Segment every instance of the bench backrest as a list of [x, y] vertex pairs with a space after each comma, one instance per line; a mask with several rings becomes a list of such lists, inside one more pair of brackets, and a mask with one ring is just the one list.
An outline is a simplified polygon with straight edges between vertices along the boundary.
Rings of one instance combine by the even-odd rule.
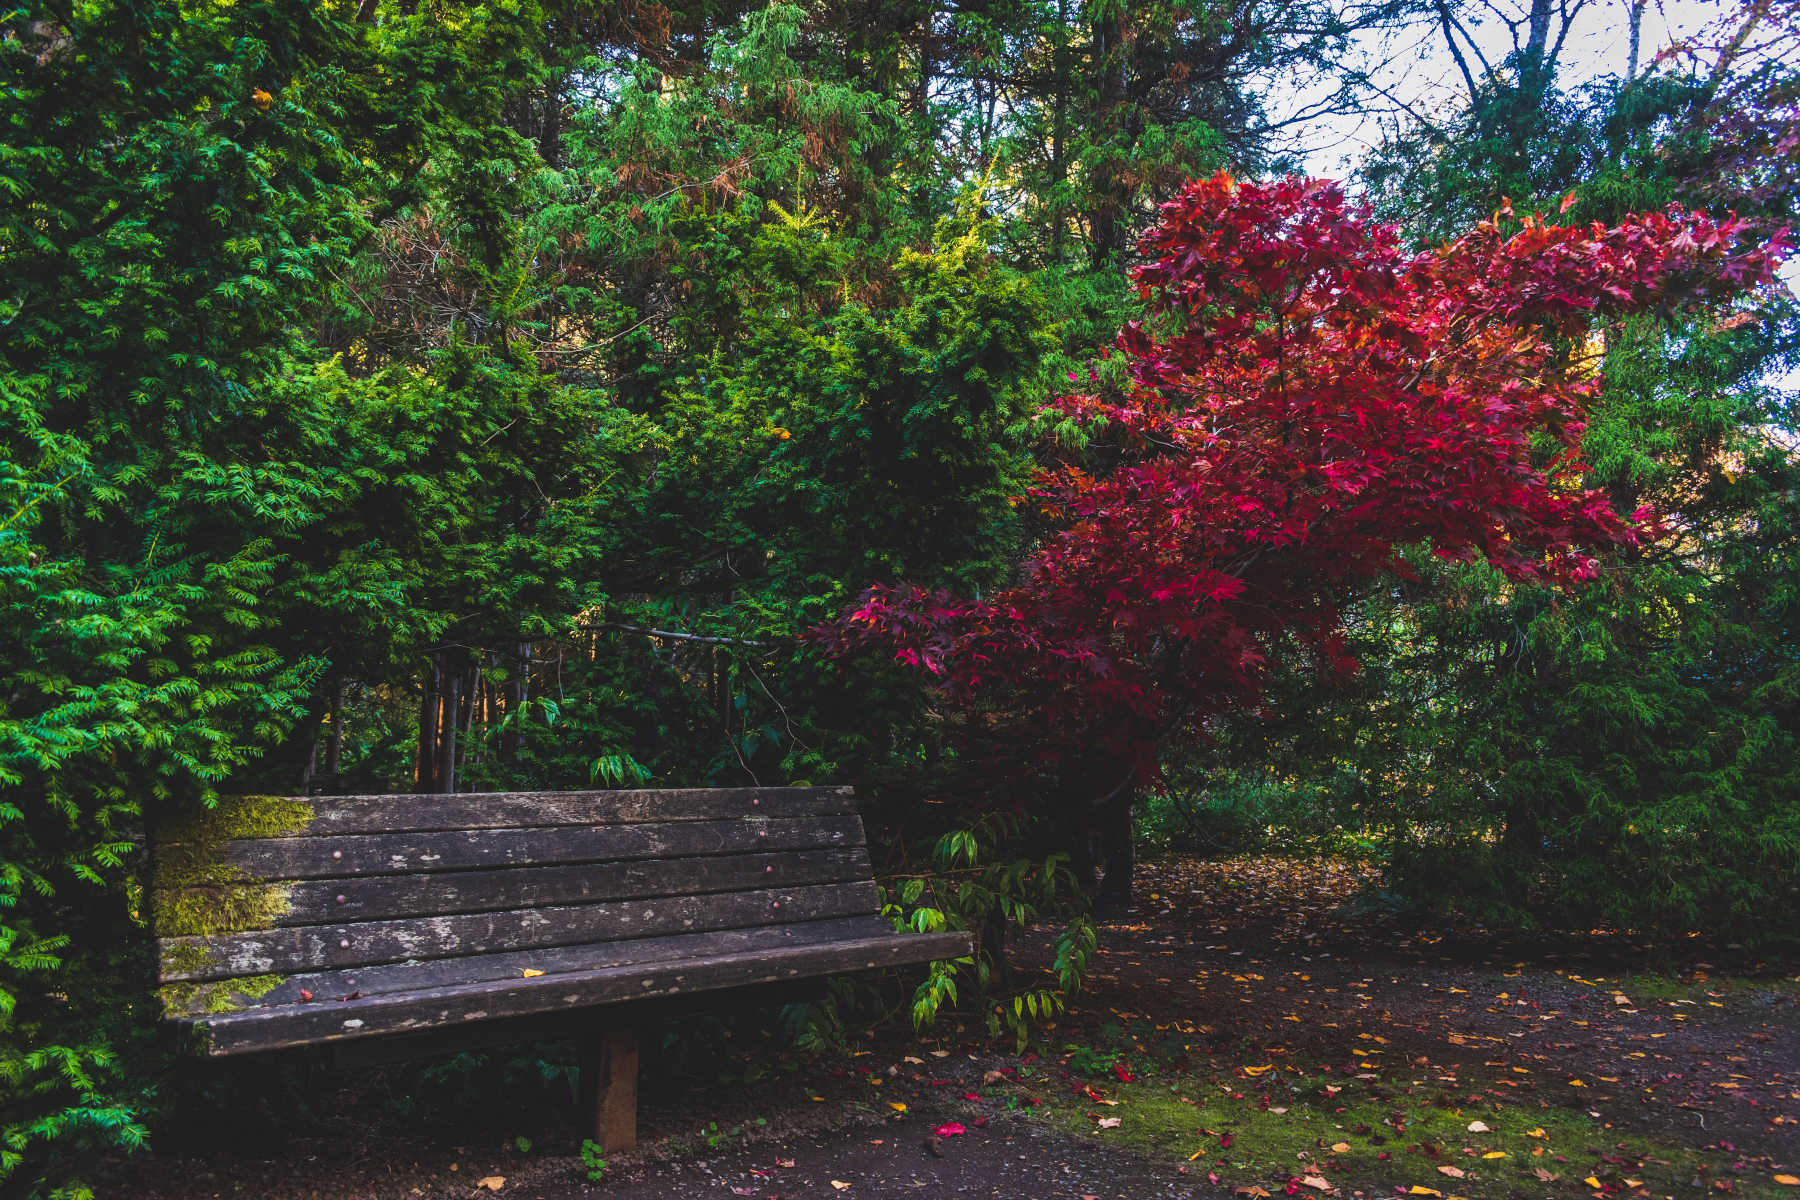
[[752, 950], [796, 935], [783, 926], [883, 928], [861, 821], [848, 787], [231, 798], [201, 816], [158, 831], [152, 839], [152, 912], [166, 1013], [173, 1018], [309, 1000], [339, 1000], [376, 992], [575, 969], [606, 961], [652, 961], [710, 932], [718, 944]]

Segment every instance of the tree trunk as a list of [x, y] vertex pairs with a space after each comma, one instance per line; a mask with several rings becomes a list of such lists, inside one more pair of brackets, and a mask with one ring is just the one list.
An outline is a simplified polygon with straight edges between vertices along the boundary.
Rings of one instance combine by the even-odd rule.
[[[1091, 256], [1092, 265], [1101, 269], [1117, 268], [1123, 260], [1130, 231], [1129, 193], [1121, 178], [1121, 162], [1102, 163], [1091, 200], [1090, 228], [1093, 241]], [[1093, 59], [1097, 77], [1095, 126], [1098, 134], [1116, 133], [1121, 126], [1126, 95], [1126, 54], [1122, 43], [1122, 26], [1117, 14], [1109, 9], [1107, 15], [1095, 21], [1092, 30]]]
[[1133, 832], [1133, 806], [1127, 798], [1103, 805], [1098, 811], [1100, 842], [1099, 849], [1103, 864], [1103, 874], [1097, 899], [1101, 910], [1123, 911], [1131, 906], [1135, 859]]
[[442, 679], [440, 659], [434, 655], [424, 680], [418, 727], [418, 740], [415, 775], [415, 788], [422, 793], [436, 792], [436, 749]]
[[1067, 0], [1058, 0], [1056, 63], [1055, 71], [1056, 89], [1051, 147], [1051, 170], [1054, 199], [1052, 203], [1050, 256], [1053, 263], [1061, 262], [1067, 216], [1063, 206], [1063, 187], [1067, 179], [1067, 113], [1071, 83], [1068, 51]]
[[446, 663], [440, 670], [443, 682], [437, 738], [436, 754], [437, 764], [432, 792], [449, 793], [456, 791], [457, 733], [463, 686], [462, 672], [450, 669]]
[[325, 763], [325, 775], [333, 781], [340, 772], [344, 729], [344, 712], [347, 690], [347, 680], [341, 677], [335, 681], [330, 700], [330, 730]]
[[533, 646], [529, 640], [516, 643], [516, 655], [511, 667], [506, 687], [505, 710], [509, 725], [501, 743], [502, 755], [509, 760], [516, 758], [521, 748], [522, 736], [520, 725], [524, 718], [524, 710], [530, 699], [530, 676]]

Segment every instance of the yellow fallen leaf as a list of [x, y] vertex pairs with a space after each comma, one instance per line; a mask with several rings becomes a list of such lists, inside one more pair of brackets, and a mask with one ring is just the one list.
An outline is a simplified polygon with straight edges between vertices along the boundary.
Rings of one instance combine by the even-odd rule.
[[836, 1180], [831, 1180], [830, 1183], [833, 1188], [840, 1191], [848, 1189], [852, 1185], [848, 1182]]
[[1242, 1068], [1245, 1074], [1252, 1076], [1259, 1076], [1272, 1070], [1272, 1064], [1252, 1067], [1246, 1066]]
[[895, 1111], [901, 1113], [908, 1111], [908, 1105], [902, 1102], [890, 1102], [890, 1107]]
[[1417, 1196], [1442, 1197], [1442, 1193], [1435, 1189], [1414, 1185], [1409, 1190], [1407, 1194]]
[[531, 978], [540, 977], [546, 973], [542, 970], [530, 968], [524, 968], [522, 971], [522, 978]]
[[505, 1176], [490, 1176], [479, 1179], [475, 1185], [476, 1189], [485, 1189], [495, 1192], [500, 1191], [505, 1185]]
[[1800, 1177], [1787, 1174], [1778, 1174], [1773, 1177], [1775, 1183], [1785, 1186], [1796, 1187], [1800, 1187]]
[[1627, 1178], [1622, 1181], [1629, 1187], [1638, 1188], [1645, 1186], [1642, 1180]]
[[1350, 1152], [1351, 1146], [1345, 1142], [1340, 1142], [1330, 1145], [1331, 1152], [1340, 1154]]
[[1604, 1186], [1597, 1177], [1590, 1176], [1585, 1178], [1583, 1182], [1592, 1188], [1599, 1189]]
[[1582, 1079], [1573, 1079], [1569, 1081], [1568, 1086], [1575, 1087], [1586, 1087], [1587, 1085]]
[[1537, 1139], [1546, 1139], [1548, 1136], [1546, 1132], [1542, 1127], [1538, 1127], [1531, 1130], [1527, 1131], [1526, 1136]]
[[1481, 1156], [1485, 1159], [1498, 1159], [1507, 1157], [1507, 1153], [1503, 1151], [1488, 1151]]
[[1198, 1159], [1208, 1152], [1206, 1148], [1200, 1150], [1189, 1156], [1187, 1161], [1191, 1162]]

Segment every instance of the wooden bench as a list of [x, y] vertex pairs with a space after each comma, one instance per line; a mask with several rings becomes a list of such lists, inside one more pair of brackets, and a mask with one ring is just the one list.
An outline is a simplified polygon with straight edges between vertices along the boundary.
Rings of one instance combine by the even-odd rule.
[[[153, 831], [151, 906], [165, 1014], [207, 1055], [228, 1055], [450, 1029], [490, 1028], [504, 1020], [968, 955], [968, 933], [898, 934], [881, 918], [862, 824], [849, 788], [740, 789], [231, 798], [203, 815]], [[610, 1151], [635, 1143], [636, 1048], [628, 1029], [617, 1024], [593, 1038], [585, 1061], [595, 1104], [595, 1137]]]

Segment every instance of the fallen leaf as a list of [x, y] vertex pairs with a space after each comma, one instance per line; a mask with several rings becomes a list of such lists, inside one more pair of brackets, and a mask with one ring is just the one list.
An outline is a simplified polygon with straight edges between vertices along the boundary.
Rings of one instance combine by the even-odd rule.
[[484, 1189], [495, 1192], [500, 1191], [505, 1185], [506, 1181], [504, 1176], [490, 1176], [479, 1179], [475, 1185], [476, 1189]]
[[1435, 1189], [1414, 1185], [1409, 1190], [1407, 1194], [1417, 1196], [1442, 1197], [1442, 1193]]
[[1582, 1079], [1573, 1079], [1568, 1082], [1568, 1086], [1575, 1087], [1586, 1087], [1587, 1085]]
[[1498, 1159], [1507, 1157], [1507, 1153], [1503, 1151], [1488, 1151], [1481, 1156], [1485, 1159]]
[[1437, 1168], [1437, 1172], [1453, 1178], [1463, 1178], [1467, 1174], [1461, 1169], [1454, 1166], [1444, 1165]]
[[1595, 1176], [1588, 1176], [1583, 1180], [1589, 1187], [1600, 1190], [1603, 1186], [1602, 1182]]
[[964, 1136], [966, 1129], [960, 1122], [949, 1122], [936, 1127], [935, 1132], [938, 1137], [957, 1137]]
[[1327, 1180], [1318, 1176], [1306, 1176], [1301, 1179], [1301, 1183], [1306, 1186], [1321, 1191], [1326, 1191], [1330, 1190], [1331, 1186]]
[[1558, 1180], [1560, 1177], [1558, 1173], [1551, 1172], [1543, 1168], [1539, 1167], [1533, 1169], [1532, 1174], [1541, 1181], [1546, 1182], [1552, 1182]]
[[1796, 1187], [1800, 1187], [1800, 1177], [1786, 1174], [1778, 1174], [1773, 1177], [1775, 1183], [1785, 1186]]
[[533, 978], [542, 976], [546, 973], [540, 969], [525, 968], [522, 971], [522, 978]]
[[1122, 1122], [1122, 1118], [1116, 1117], [1101, 1118], [1097, 1122], [1097, 1127], [1104, 1129], [1116, 1128], [1120, 1126]]
[[1343, 1154], [1349, 1152], [1351, 1149], [1350, 1143], [1342, 1142], [1331, 1144], [1330, 1148], [1333, 1153]]
[[780, 1168], [789, 1169], [795, 1167], [795, 1160], [791, 1159], [776, 1158], [775, 1165]]
[[1472, 1133], [1485, 1133], [1490, 1131], [1490, 1127], [1480, 1120], [1477, 1120], [1470, 1123], [1467, 1127], [1468, 1131]]
[[1526, 1136], [1538, 1139], [1546, 1139], [1548, 1136], [1544, 1129], [1540, 1127], [1527, 1131]]
[[840, 1191], [848, 1189], [852, 1185], [848, 1182], [837, 1180], [831, 1180], [830, 1183], [833, 1188]]
[[1234, 1194], [1238, 1196], [1252, 1198], [1252, 1200], [1266, 1200], [1271, 1194], [1266, 1190], [1257, 1186], [1251, 1185], [1237, 1188]]
[[1252, 1076], [1259, 1076], [1272, 1070], [1272, 1063], [1254, 1067], [1246, 1066], [1242, 1068], [1245, 1074]]
[[908, 1111], [908, 1105], [902, 1102], [890, 1102], [890, 1107], [895, 1111], [901, 1113]]

